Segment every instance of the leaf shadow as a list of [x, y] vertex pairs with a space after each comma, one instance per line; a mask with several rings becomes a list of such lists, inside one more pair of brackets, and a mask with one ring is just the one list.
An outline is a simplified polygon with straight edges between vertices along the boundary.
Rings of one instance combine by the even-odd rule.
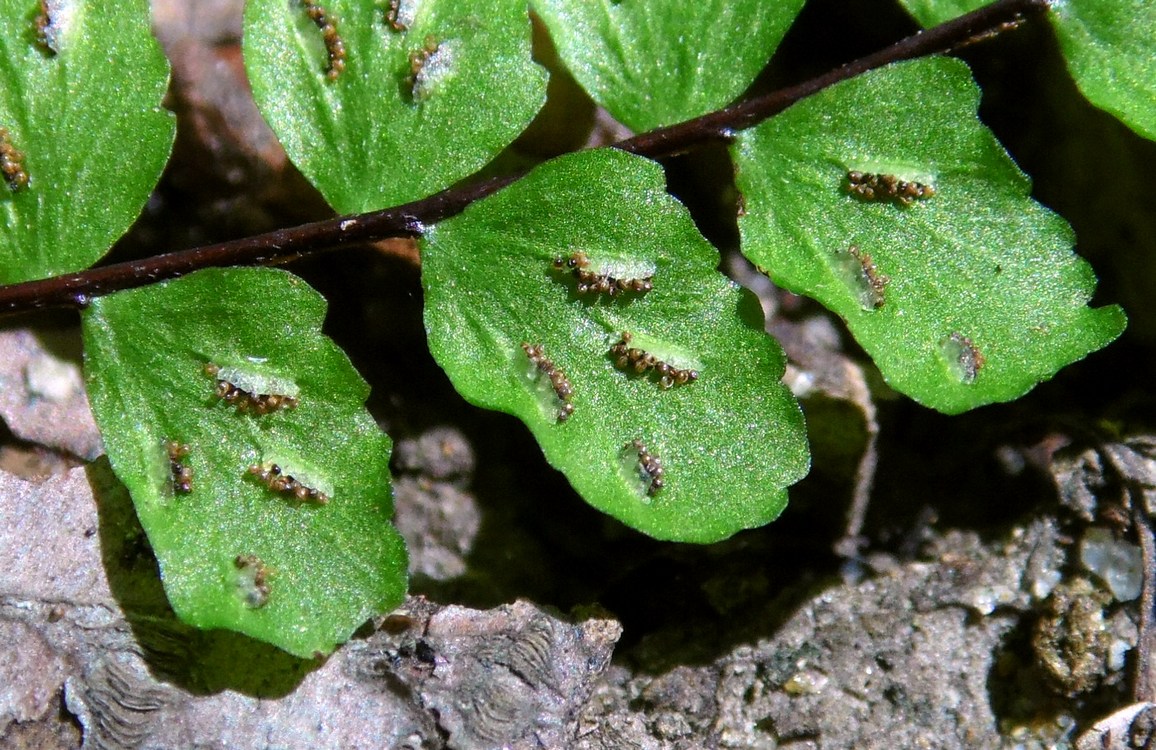
[[112, 595], [120, 606], [152, 674], [195, 695], [206, 695], [231, 690], [253, 697], [274, 698], [285, 696], [294, 690], [308, 674], [322, 664], [322, 660], [297, 658], [275, 647], [239, 633], [221, 630], [206, 631], [182, 623], [174, 613], [165, 595], [157, 562], [133, 507], [128, 491], [114, 475], [106, 458], [102, 457], [88, 466], [86, 472], [97, 506], [102, 561]]

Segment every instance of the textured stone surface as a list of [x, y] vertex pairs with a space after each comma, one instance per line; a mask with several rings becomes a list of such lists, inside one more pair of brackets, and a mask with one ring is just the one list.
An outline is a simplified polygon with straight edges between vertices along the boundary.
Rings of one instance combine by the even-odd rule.
[[37, 331], [26, 329], [0, 330], [0, 415], [17, 437], [47, 447], [65, 451], [83, 459], [92, 459], [103, 453], [103, 445], [90, 411], [80, 372], [80, 342], [76, 329], [44, 329]]
[[68, 737], [75, 716], [86, 748], [401, 748], [564, 747], [575, 732], [578, 712], [607, 664], [621, 629], [614, 620], [595, 614], [573, 621], [522, 602], [488, 611], [436, 605], [417, 598], [321, 663], [298, 660], [234, 633], [193, 631], [175, 620], [165, 603], [152, 559], [122, 491], [103, 461], [38, 484], [0, 473], [0, 741], [1, 745]]
[[[1063, 557], [1054, 521], [1043, 520], [1012, 529], [1008, 538], [985, 544], [972, 534], [954, 533], [931, 538], [925, 560], [905, 563], [877, 559], [877, 575], [858, 584], [834, 584], [803, 602], [771, 635], [744, 641], [707, 665], [675, 667], [659, 674], [612, 668], [583, 713], [577, 748], [597, 750], [626, 747], [665, 750], [700, 748], [960, 748], [997, 747], [1018, 731], [1021, 747], [1044, 747], [1074, 727], [1074, 721], [1060, 713], [1053, 728], [1022, 732], [1018, 723], [1035, 710], [1047, 715], [1049, 691], [1041, 681], [1031, 682], [1034, 665], [1013, 661], [1004, 650], [1012, 633], [1032, 620], [1043, 604], [1033, 592], [1033, 579], [1023, 574], [1031, 559]], [[1029, 705], [1016, 713], [990, 687], [995, 680], [1026, 680]], [[777, 615], [769, 606], [762, 615], [773, 624]], [[757, 616], [742, 627], [759, 631]]]

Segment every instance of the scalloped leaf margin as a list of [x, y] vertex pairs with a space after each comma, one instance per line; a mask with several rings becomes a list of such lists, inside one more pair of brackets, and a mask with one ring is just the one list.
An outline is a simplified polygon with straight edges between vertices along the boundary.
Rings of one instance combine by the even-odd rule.
[[100, 258], [136, 219], [164, 169], [175, 137], [175, 119], [161, 105], [169, 81], [169, 65], [150, 29], [149, 5], [145, 0], [110, 3], [93, 0], [46, 0], [43, 16], [34, 1], [0, 0], [0, 128], [4, 184], [0, 184], [0, 284], [16, 283], [84, 269]]
[[[1156, 141], [1156, 3], [1121, 0], [1052, 0], [1048, 15], [1073, 78], [1083, 94], [1094, 105], [1112, 114], [1141, 136]], [[901, 4], [925, 27], [942, 23], [988, 4], [987, 0], [901, 0]]]
[[[320, 333], [326, 302], [302, 280], [279, 269], [206, 269], [180, 279], [98, 298], [84, 311], [85, 370], [90, 399], [114, 470], [127, 487], [160, 565], [166, 593], [179, 618], [198, 627], [236, 630], [305, 658], [330, 652], [369, 617], [395, 607], [405, 596], [407, 568], [405, 545], [391, 523], [390, 442], [363, 406], [369, 389], [338, 347]], [[252, 393], [296, 399], [264, 414], [247, 398], [220, 398], [219, 380]], [[297, 485], [276, 487], [274, 464]], [[320, 494], [295, 495], [291, 489], [299, 485]]]
[[689, 119], [726, 106], [750, 86], [772, 55], [803, 4], [803, 0], [703, 0], [688, 3], [681, 0], [631, 0], [627, 2], [590, 2], [586, 0], [534, 0], [533, 6], [548, 28], [562, 60], [587, 92], [623, 124], [639, 132]]
[[[746, 211], [739, 221], [744, 254], [786, 289], [815, 298], [840, 315], [894, 388], [939, 411], [957, 413], [989, 403], [1015, 399], [1065, 366], [1110, 343], [1127, 322], [1120, 307], [1087, 308], [1096, 281], [1090, 266], [1072, 252], [1073, 234], [1064, 220], [1029, 198], [1030, 184], [975, 115], [980, 95], [965, 64], [947, 57], [895, 64], [829, 88], [738, 137], [733, 152]], [[871, 201], [852, 188], [852, 172], [932, 189], [935, 195], [887, 200], [885, 186]]]
[[547, 73], [530, 59], [531, 28], [525, 3], [514, 0], [496, 0], [484, 6], [452, 0], [401, 0], [394, 24], [387, 19], [387, 4], [373, 0], [248, 0], [245, 11], [244, 58], [256, 102], [294, 163], [339, 213], [360, 213], [421, 199], [480, 169], [521, 133], [544, 103]]
[[[786, 488], [804, 476], [810, 465], [801, 408], [780, 380], [786, 364], [780, 346], [763, 332], [763, 314], [756, 300], [717, 272], [718, 253], [698, 232], [685, 208], [666, 193], [662, 168], [648, 160], [607, 149], [577, 153], [543, 164], [521, 181], [427, 231], [423, 241], [423, 282], [426, 292], [425, 317], [431, 351], [461, 394], [474, 404], [516, 415], [532, 430], [550, 463], [561, 470], [588, 503], [642, 532], [661, 539], [709, 543], [775, 519], [786, 505]], [[587, 257], [584, 273], [625, 281], [649, 279], [653, 289], [610, 294], [578, 290], [582, 282], [569, 260]], [[699, 377], [664, 389], [657, 368], [635, 368], [644, 354], [613, 353], [626, 332], [632, 348]]]

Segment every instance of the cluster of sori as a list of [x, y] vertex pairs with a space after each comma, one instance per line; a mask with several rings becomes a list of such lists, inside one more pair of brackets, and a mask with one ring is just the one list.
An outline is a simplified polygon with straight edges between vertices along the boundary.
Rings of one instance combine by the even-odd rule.
[[192, 491], [193, 474], [191, 469], [183, 463], [183, 459], [190, 453], [190, 445], [167, 440], [164, 447], [169, 461], [171, 481], [174, 493], [187, 494]]
[[308, 16], [321, 31], [328, 58], [327, 66], [325, 72], [328, 80], [335, 81], [345, 69], [345, 61], [346, 55], [345, 44], [338, 31], [335, 19], [319, 4], [313, 0], [301, 0]]
[[54, 56], [58, 52], [55, 29], [48, 9], [47, 0], [39, 0], [39, 7], [34, 19], [34, 32], [37, 46], [45, 53], [50, 56]]
[[573, 390], [570, 382], [563, 371], [554, 365], [552, 361], [543, 354], [543, 347], [539, 344], [531, 344], [523, 342], [521, 346], [526, 355], [536, 367], [538, 371], [548, 378], [555, 394], [561, 403], [556, 417], [559, 422], [565, 422], [575, 410], [571, 401]]
[[635, 438], [630, 444], [638, 455], [638, 464], [640, 476], [646, 484], [646, 492], [648, 496], [654, 497], [664, 486], [664, 470], [658, 457], [650, 452], [641, 440]]
[[848, 171], [847, 175], [848, 191], [866, 201], [895, 201], [905, 206], [910, 205], [916, 200], [931, 198], [937, 194], [933, 186], [913, 181], [905, 181], [891, 174], [880, 174], [857, 171]]
[[28, 187], [29, 177], [24, 168], [24, 154], [11, 143], [9, 131], [5, 128], [0, 127], [0, 170], [10, 190], [15, 191]]
[[[609, 273], [599, 273], [591, 268], [591, 260], [585, 252], [577, 251], [565, 256], [555, 257], [552, 264], [554, 272], [568, 272], [576, 281], [576, 289], [579, 294], [595, 294], [613, 297], [628, 293], [645, 293], [653, 290], [653, 276], [638, 278], [622, 278]], [[639, 374], [652, 373], [657, 376], [659, 385], [665, 389], [695, 381], [700, 376], [695, 369], [677, 367], [664, 361], [640, 348], [632, 346], [633, 336], [630, 332], [623, 332], [620, 340], [610, 348], [610, 354], [617, 368]], [[633, 462], [647, 497], [655, 497], [666, 485], [664, 468], [658, 456], [652, 453], [640, 439], [634, 439], [623, 448], [623, 459]], [[572, 387], [565, 375], [545, 356], [542, 345], [523, 343], [522, 348], [530, 360], [542, 374], [548, 377], [562, 406], [558, 414], [558, 422], [564, 422], [573, 412], [571, 400]]]
[[[264, 415], [282, 408], [296, 408], [299, 402], [296, 397], [276, 394], [255, 394], [237, 386], [221, 375], [228, 375], [217, 365], [211, 362], [203, 365], [203, 372], [210, 377], [217, 378], [216, 397], [235, 407], [238, 414]], [[290, 475], [285, 474], [280, 466], [274, 463], [267, 466], [253, 465], [248, 468], [246, 473], [258, 479], [270, 490], [276, 493], [289, 496], [298, 502], [310, 502], [320, 505], [328, 504], [330, 497], [324, 492], [310, 487]], [[174, 463], [174, 476], [176, 471], [176, 461], [188, 453], [188, 446], [175, 446], [171, 442], [168, 447], [170, 458]]]
[[320, 505], [326, 505], [330, 499], [326, 493], [307, 486], [292, 476], [284, 473], [280, 466], [274, 463], [267, 467], [260, 465], [252, 465], [247, 469], [247, 473], [262, 482], [270, 491], [291, 497], [298, 502], [310, 502]]
[[884, 291], [890, 278], [880, 272], [870, 254], [863, 251], [856, 245], [851, 245], [848, 249], [848, 253], [858, 261], [867, 283], [870, 303], [875, 308], [883, 307], [885, 301]]
[[264, 562], [254, 554], [236, 555], [233, 563], [245, 579], [245, 603], [252, 608], [258, 608], [264, 606], [268, 600], [270, 592], [268, 580], [270, 572]]
[[408, 26], [399, 19], [400, 0], [390, 0], [385, 13], [385, 22], [393, 31], [400, 32], [408, 31]]
[[575, 287], [580, 294], [590, 293], [607, 295], [613, 297], [625, 292], [645, 293], [653, 288], [652, 277], [638, 278], [620, 278], [607, 273], [601, 274], [588, 270], [590, 262], [585, 252], [577, 251], [564, 258], [560, 256], [554, 259], [553, 266], [555, 270], [569, 270], [577, 282]]
[[623, 332], [621, 340], [610, 348], [610, 354], [614, 359], [615, 365], [622, 370], [632, 370], [639, 374], [652, 371], [659, 376], [659, 385], [665, 390], [677, 385], [682, 385], [697, 380], [699, 376], [696, 370], [679, 368], [663, 361], [642, 349], [630, 346], [634, 336], [628, 332]]
[[[216, 397], [235, 407], [237, 413], [246, 414], [265, 415], [278, 410], [296, 408], [299, 402], [297, 398], [292, 396], [275, 394], [255, 394], [237, 386], [226, 379], [217, 378]], [[210, 362], [205, 364], [203, 370], [207, 376], [215, 378], [220, 374], [220, 366]]]

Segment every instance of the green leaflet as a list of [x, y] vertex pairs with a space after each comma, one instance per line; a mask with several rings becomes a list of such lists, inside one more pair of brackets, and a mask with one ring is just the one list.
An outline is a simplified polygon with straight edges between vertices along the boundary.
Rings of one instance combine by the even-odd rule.
[[[1064, 221], [1029, 198], [1029, 183], [975, 116], [979, 95], [963, 63], [941, 57], [893, 65], [829, 88], [740, 136], [733, 149], [747, 213], [740, 220], [744, 253], [787, 289], [816, 298], [841, 316], [894, 388], [937, 410], [955, 414], [987, 403], [1015, 399], [1063, 367], [1106, 345], [1122, 331], [1126, 321], [1119, 307], [1086, 308], [1096, 282], [1090, 267], [1071, 252], [1073, 234]], [[849, 172], [888, 174], [935, 188], [935, 197], [912, 198], [909, 206], [897, 200], [868, 200], [850, 190]]]
[[546, 24], [561, 57], [580, 84], [619, 121], [638, 132], [689, 119], [723, 107], [739, 96], [752, 82], [765, 65], [803, 4], [802, 0], [702, 0], [696, 3], [679, 0], [631, 0], [627, 2], [590, 2], [586, 0], [535, 0], [534, 8]]
[[[1156, 139], [1156, 3], [1130, 0], [1060, 0], [1052, 3], [1049, 15], [1070, 71], [1080, 89], [1090, 102], [1114, 115], [1139, 134], [1150, 139]], [[986, 0], [901, 0], [902, 4], [924, 27], [941, 23], [988, 4]]]
[[1113, 0], [1068, 0], [1054, 5], [1050, 16], [1073, 78], [1089, 101], [1114, 115], [1139, 134], [1149, 139], [1156, 139], [1156, 3]]
[[[548, 459], [591, 505], [656, 538], [708, 543], [774, 519], [786, 504], [786, 488], [806, 474], [809, 461], [800, 407], [780, 381], [785, 363], [781, 348], [763, 332], [763, 315], [756, 301], [716, 271], [719, 255], [698, 233], [685, 209], [665, 192], [662, 169], [653, 162], [613, 150], [580, 152], [545, 164], [514, 185], [427, 231], [423, 249], [423, 278], [430, 349], [462, 395], [475, 404], [516, 415], [532, 430]], [[663, 389], [658, 372], [619, 368], [612, 350], [625, 332], [633, 334], [631, 345], [683, 370], [695, 369], [698, 380]], [[578, 252], [589, 256], [585, 273], [651, 281], [654, 289], [609, 295], [578, 291], [579, 280], [565, 261]], [[571, 394], [565, 395], [550, 374], [563, 372]], [[662, 489], [654, 488], [655, 467], [661, 466]], [[521, 345], [542, 348], [533, 359]]]
[[[524, 2], [500, 0], [482, 5], [441, 0], [401, 0], [397, 30], [386, 21], [386, 4], [375, 0], [325, 0], [307, 3], [278, 0], [248, 0], [245, 13], [244, 58], [257, 103], [294, 163], [340, 213], [353, 213], [379, 209], [425, 197], [478, 170], [519, 135], [545, 101], [546, 74], [530, 58], [530, 25]], [[310, 18], [307, 6], [320, 10], [329, 25], [330, 47], [340, 38], [342, 70], [337, 74], [321, 23]]]
[[175, 131], [174, 118], [160, 106], [168, 84], [169, 66], [150, 30], [148, 4], [143, 0], [113, 3], [90, 0], [49, 0], [39, 34], [37, 2], [0, 0], [0, 127], [6, 131], [3, 160], [6, 184], [0, 184], [0, 284], [14, 283], [83, 269], [101, 257], [134, 221], [159, 178], [171, 149]]
[[[325, 301], [296, 276], [272, 269], [208, 269], [174, 281], [95, 299], [84, 313], [85, 366], [89, 395], [114, 471], [130, 490], [136, 510], [160, 563], [166, 593], [180, 619], [203, 628], [227, 628], [270, 642], [302, 658], [329, 652], [370, 616], [400, 603], [406, 591], [406, 555], [403, 541], [391, 525], [392, 506], [388, 465], [390, 443], [363, 406], [369, 390], [341, 350], [320, 334]], [[264, 414], [246, 413], [214, 394], [220, 378], [253, 392], [294, 397], [298, 402]], [[273, 463], [313, 492], [298, 497], [250, 471], [252, 465], [271, 473]], [[215, 375], [205, 371], [208, 362], [221, 368]]]

